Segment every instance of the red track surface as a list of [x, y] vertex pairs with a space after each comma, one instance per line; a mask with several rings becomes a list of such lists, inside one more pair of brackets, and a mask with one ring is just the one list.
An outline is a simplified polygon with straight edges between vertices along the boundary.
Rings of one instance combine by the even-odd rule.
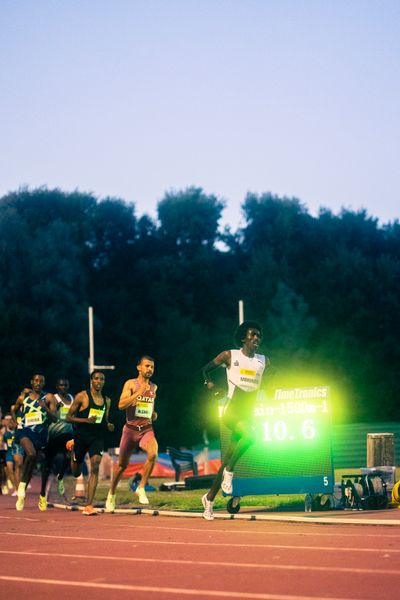
[[[0, 549], [0, 581], [1, 597], [16, 600], [50, 599], [65, 600], [75, 596], [103, 600], [132, 598], [136, 600], [233, 598], [293, 600], [315, 599], [377, 600], [397, 597], [400, 586], [400, 555], [398, 526], [372, 525], [324, 525], [312, 523], [287, 523], [239, 520], [206, 522], [202, 519], [141, 515], [116, 515], [102, 514], [95, 517], [83, 517], [81, 513], [50, 509], [42, 514], [37, 507], [38, 494], [28, 494], [24, 512], [15, 512], [15, 497], [0, 497], [1, 544]], [[392, 510], [390, 518], [400, 511]]]

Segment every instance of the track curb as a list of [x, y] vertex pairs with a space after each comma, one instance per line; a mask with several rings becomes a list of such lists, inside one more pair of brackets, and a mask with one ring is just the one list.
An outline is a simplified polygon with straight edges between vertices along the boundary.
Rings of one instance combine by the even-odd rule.
[[[389, 520], [383, 519], [358, 518], [337, 516], [325, 516], [320, 513], [316, 514], [308, 514], [304, 516], [299, 516], [280, 514], [256, 514], [249, 512], [245, 512], [241, 514], [234, 514], [214, 512], [214, 520], [233, 520], [256, 521], [285, 522], [319, 524], [362, 525], [391, 526], [400, 526], [400, 519], [393, 519]], [[202, 512], [180, 511], [175, 511], [145, 508], [115, 509], [114, 513], [106, 513], [105, 509], [101, 507], [95, 507], [99, 513], [110, 514], [163, 516], [193, 518], [202, 518]], [[83, 511], [84, 507], [75, 505], [68, 505], [56, 503], [48, 503], [48, 507], [64, 510], [75, 511]]]

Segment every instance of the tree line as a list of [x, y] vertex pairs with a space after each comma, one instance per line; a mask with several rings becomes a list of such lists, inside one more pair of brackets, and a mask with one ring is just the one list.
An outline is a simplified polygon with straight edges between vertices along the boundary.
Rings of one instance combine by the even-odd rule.
[[233, 347], [233, 333], [238, 321], [238, 299], [244, 300], [245, 317], [259, 320], [264, 330], [263, 351], [270, 357], [272, 365], [266, 386], [294, 375], [297, 381], [331, 383], [339, 390], [343, 411], [336, 410], [335, 418], [350, 421], [397, 420], [400, 389], [396, 368], [400, 363], [400, 226], [398, 221], [382, 225], [364, 211], [343, 210], [337, 215], [323, 208], [315, 218], [298, 199], [248, 193], [242, 205], [244, 225], [235, 231], [219, 226], [225, 203], [195, 187], [167, 193], [158, 205], [157, 218], [136, 215], [135, 205], [114, 197], [100, 200], [91, 194], [46, 189], [21, 189], [0, 198], [0, 324], [1, 336], [0, 403], [6, 411], [34, 372], [44, 372], [50, 391], [57, 376], [67, 376], [75, 393], [88, 386], [88, 306], [94, 306], [95, 363], [116, 365], [115, 371], [106, 371], [106, 392], [114, 401], [113, 413], [118, 437], [124, 416], [115, 408], [124, 380], [136, 375], [135, 362], [141, 354], [150, 354], [156, 361], [154, 380], [159, 385], [157, 435], [161, 445], [192, 445], [201, 441], [203, 429], [217, 437], [216, 406], [202, 385], [200, 367], [222, 350]]

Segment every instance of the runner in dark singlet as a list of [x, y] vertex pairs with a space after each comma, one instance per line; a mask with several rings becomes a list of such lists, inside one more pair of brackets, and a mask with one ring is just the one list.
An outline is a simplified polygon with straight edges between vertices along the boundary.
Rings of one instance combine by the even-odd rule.
[[93, 502], [98, 482], [99, 468], [104, 448], [104, 439], [106, 430], [113, 431], [115, 426], [108, 421], [111, 399], [101, 393], [105, 382], [105, 374], [99, 371], [95, 371], [91, 374], [90, 383], [90, 389], [77, 394], [66, 417], [67, 422], [72, 423], [74, 427], [73, 450], [71, 460], [71, 467], [74, 477], [80, 477], [82, 470], [82, 466], [86, 453], [89, 453], [90, 461], [90, 472], [88, 484], [88, 503], [83, 512], [83, 516], [91, 516], [98, 513], [93, 506]]

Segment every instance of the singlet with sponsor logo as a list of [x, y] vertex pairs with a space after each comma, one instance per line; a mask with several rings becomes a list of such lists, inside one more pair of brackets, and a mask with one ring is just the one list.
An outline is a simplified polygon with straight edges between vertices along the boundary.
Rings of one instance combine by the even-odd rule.
[[57, 421], [50, 424], [49, 429], [49, 438], [51, 439], [57, 437], [61, 435], [68, 434], [72, 436], [73, 430], [72, 423], [66, 422], [66, 416], [68, 412], [73, 400], [73, 396], [69, 393], [68, 396], [70, 402], [68, 405], [58, 393], [57, 393], [54, 395], [57, 401]]
[[39, 405], [39, 400], [44, 400], [48, 392], [41, 392], [41, 396], [37, 399], [32, 399], [29, 392], [26, 394], [22, 405], [19, 410], [17, 422], [18, 422], [18, 429], [29, 428], [39, 434], [48, 430], [49, 421], [48, 420], [48, 416], [46, 410]]
[[157, 386], [153, 383], [149, 382], [150, 388], [145, 395], [137, 397], [136, 404], [133, 406], [128, 406], [126, 410], [126, 421], [127, 425], [142, 426], [152, 423], [152, 415], [154, 411], [154, 406], [156, 395]]
[[4, 433], [3, 439], [4, 443], [4, 449], [9, 450], [11, 450], [14, 444], [15, 432], [10, 430], [6, 429]]
[[86, 390], [89, 402], [86, 408], [74, 415], [79, 418], [89, 418], [95, 415], [96, 419], [96, 422], [92, 424], [86, 423], [74, 423], [74, 430], [79, 434], [87, 434], [92, 437], [96, 437], [104, 429], [103, 425], [105, 420], [104, 417], [106, 409], [106, 402], [103, 396], [103, 404], [99, 405], [95, 403], [90, 390]]
[[264, 355], [256, 354], [252, 357], [245, 356], [241, 350], [234, 349], [230, 351], [231, 355], [231, 362], [226, 371], [227, 375], [228, 389], [228, 398], [232, 398], [235, 388], [238, 388], [245, 392], [253, 392], [259, 389], [263, 373], [265, 369], [266, 360]]

